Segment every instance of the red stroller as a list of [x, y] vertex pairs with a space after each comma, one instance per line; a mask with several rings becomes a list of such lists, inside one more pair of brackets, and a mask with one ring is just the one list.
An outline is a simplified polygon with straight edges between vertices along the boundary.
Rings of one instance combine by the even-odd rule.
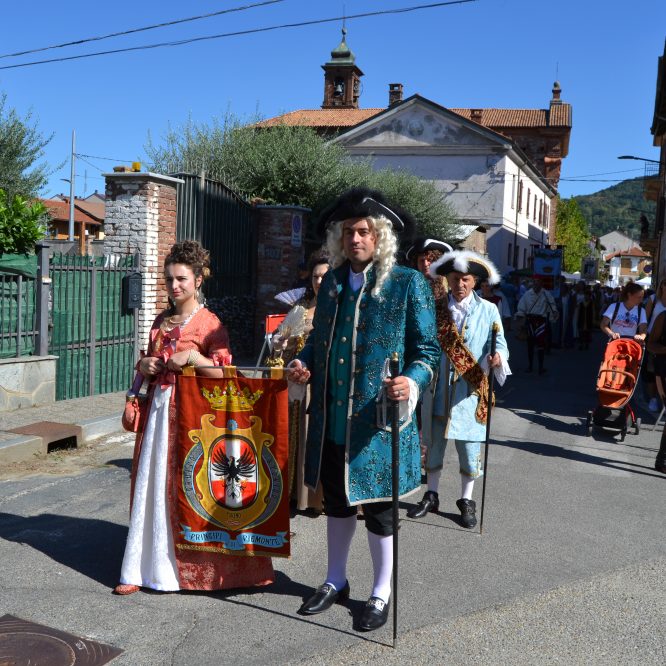
[[596, 385], [598, 404], [596, 408], [588, 412], [586, 425], [587, 435], [591, 435], [594, 426], [621, 432], [620, 441], [624, 441], [628, 429], [629, 419], [635, 435], [640, 431], [641, 419], [637, 418], [629, 402], [636, 387], [643, 357], [643, 347], [639, 342], [628, 338], [613, 339], [608, 343], [598, 375]]

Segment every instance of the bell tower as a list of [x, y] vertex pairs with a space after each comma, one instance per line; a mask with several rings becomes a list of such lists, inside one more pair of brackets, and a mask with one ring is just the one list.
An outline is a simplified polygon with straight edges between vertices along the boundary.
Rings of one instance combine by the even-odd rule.
[[355, 57], [346, 43], [346, 28], [342, 27], [342, 41], [331, 53], [331, 59], [322, 66], [324, 73], [324, 100], [321, 108], [359, 108], [360, 86], [360, 78], [364, 73], [355, 65]]

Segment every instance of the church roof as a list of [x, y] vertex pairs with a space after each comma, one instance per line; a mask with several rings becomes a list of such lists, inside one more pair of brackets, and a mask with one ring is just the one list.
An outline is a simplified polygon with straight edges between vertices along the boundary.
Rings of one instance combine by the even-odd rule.
[[[480, 109], [458, 108], [448, 108], [453, 112], [468, 120], [472, 120], [484, 126], [501, 131], [501, 128], [560, 127], [571, 127], [572, 123], [571, 104], [552, 105], [549, 109], [512, 109], [490, 108]], [[281, 124], [316, 127], [352, 127], [386, 110], [385, 108], [354, 109], [328, 109], [303, 109], [290, 112], [259, 122], [257, 126], [269, 127]]]
[[346, 43], [346, 28], [342, 27], [342, 39], [340, 43], [331, 53], [331, 60], [326, 63], [326, 65], [355, 65], [355, 56]]
[[346, 108], [327, 108], [325, 109], [303, 109], [290, 112], [255, 123], [259, 127], [267, 127], [281, 125], [319, 127], [323, 128], [330, 127], [352, 127], [372, 117], [385, 110], [384, 108], [370, 108], [366, 109]]
[[512, 109], [494, 108], [478, 109], [450, 108], [449, 110], [467, 119], [475, 121], [482, 125], [495, 128], [508, 127], [520, 128], [531, 127], [571, 127], [572, 122], [571, 105], [563, 103], [559, 105], [555, 105], [548, 109]]

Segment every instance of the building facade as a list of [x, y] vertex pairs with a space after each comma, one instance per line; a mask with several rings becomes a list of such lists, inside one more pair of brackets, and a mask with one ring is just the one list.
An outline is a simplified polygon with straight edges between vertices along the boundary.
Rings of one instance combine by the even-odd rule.
[[533, 247], [548, 244], [552, 201], [556, 193], [522, 151], [508, 138], [416, 94], [394, 105], [334, 138], [333, 142], [343, 145], [352, 158], [371, 159], [375, 169], [404, 170], [432, 182], [446, 195], [446, 199], [464, 224], [486, 228], [486, 253], [502, 271], [530, 266]]
[[556, 214], [556, 193], [563, 159], [568, 153], [572, 119], [572, 106], [562, 101], [560, 83], [554, 83], [548, 109], [447, 108], [417, 95], [404, 100], [402, 83], [389, 83], [387, 108], [360, 108], [360, 79], [363, 75], [346, 40], [344, 28], [342, 40], [324, 66], [324, 100], [321, 109], [300, 109], [258, 123], [261, 128], [284, 124], [311, 127], [320, 134], [344, 145], [352, 155], [371, 158], [378, 168], [400, 168], [436, 182], [465, 224], [487, 225], [487, 251], [502, 269], [527, 267], [533, 246], [553, 243]]

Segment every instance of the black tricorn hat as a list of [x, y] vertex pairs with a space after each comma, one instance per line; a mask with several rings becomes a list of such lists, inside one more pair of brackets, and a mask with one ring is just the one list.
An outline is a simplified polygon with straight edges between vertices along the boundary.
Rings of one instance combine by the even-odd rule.
[[406, 252], [406, 259], [409, 260], [419, 255], [432, 250], [444, 253], [452, 251], [453, 248], [447, 243], [438, 239], [423, 237], [418, 237]]
[[320, 213], [317, 231], [319, 236], [324, 238], [327, 227], [334, 222], [350, 219], [370, 217], [375, 218], [383, 216], [390, 220], [394, 231], [398, 233], [410, 233], [414, 226], [413, 218], [405, 211], [396, 205], [389, 203], [381, 192], [363, 187], [355, 187], [344, 192]]

